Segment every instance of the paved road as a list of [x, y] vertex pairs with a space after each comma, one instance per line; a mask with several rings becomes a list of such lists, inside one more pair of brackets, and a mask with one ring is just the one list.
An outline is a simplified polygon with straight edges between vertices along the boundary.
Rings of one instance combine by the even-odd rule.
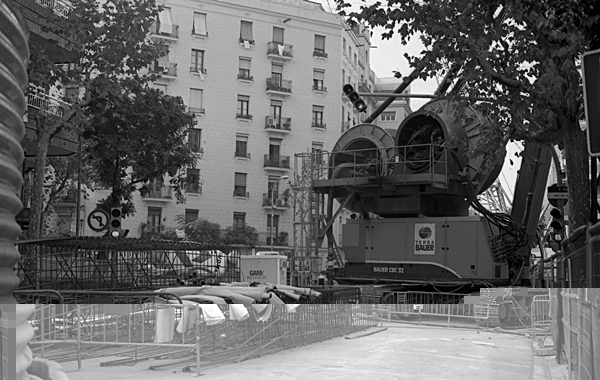
[[[438, 328], [423, 326], [395, 326], [379, 333], [351, 340], [339, 338], [324, 342], [279, 352], [239, 363], [204, 369], [202, 378], [219, 380], [242, 379], [246, 380], [323, 379], [395, 379], [428, 380], [436, 379], [451, 380], [492, 380], [496, 379], [531, 380], [533, 371], [531, 341], [521, 336], [471, 330]], [[71, 380], [117, 380], [134, 378], [148, 380], [176, 380], [193, 378], [195, 374], [181, 372], [179, 368], [160, 371], [148, 371], [148, 367], [159, 362], [141, 362], [135, 366], [99, 367], [99, 363], [113, 358], [85, 360], [81, 371], [76, 370], [76, 363], [63, 364]]]

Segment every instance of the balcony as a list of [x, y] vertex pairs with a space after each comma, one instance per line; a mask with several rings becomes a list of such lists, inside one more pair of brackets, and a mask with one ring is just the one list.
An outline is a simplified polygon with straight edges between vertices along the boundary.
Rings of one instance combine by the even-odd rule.
[[264, 169], [269, 171], [286, 172], [290, 170], [290, 156], [284, 156], [264, 154]]
[[190, 73], [193, 75], [199, 76], [202, 81], [205, 79], [206, 78], [204, 78], [207, 73], [207, 71], [205, 68], [201, 68], [197, 66], [191, 66], [190, 69]]
[[248, 152], [239, 151], [235, 151], [235, 153], [234, 154], [236, 159], [247, 160], [248, 160], [251, 158], [251, 154]]
[[234, 197], [239, 198], [249, 198], [249, 192], [246, 191], [246, 187], [244, 186], [235, 186], [233, 194]]
[[326, 59], [328, 58], [328, 54], [322, 50], [318, 50], [316, 48], [313, 52], [313, 56], [317, 58]]
[[322, 122], [312, 122], [312, 128], [319, 129], [326, 129], [326, 124]]
[[253, 115], [247, 114], [238, 114], [240, 113], [236, 114], [236, 119], [239, 121], [249, 122], [252, 121], [253, 117]]
[[287, 60], [291, 60], [293, 57], [293, 45], [276, 43], [277, 42], [268, 42], [267, 45], [268, 50], [267, 51], [267, 57], [271, 59]]
[[263, 193], [263, 208], [267, 208], [270, 209], [273, 205], [275, 209], [286, 209], [290, 208], [290, 205], [289, 198], [284, 197], [284, 196], [279, 194], [275, 194], [275, 202], [272, 204], [271, 201], [271, 193]]
[[28, 92], [27, 97], [27, 102], [28, 106], [38, 110], [44, 114], [50, 114], [58, 117], [62, 117], [64, 115], [64, 111], [70, 108], [71, 104], [65, 102], [60, 99], [46, 94], [43, 89], [36, 86], [31, 86]]
[[270, 132], [281, 133], [286, 134], [291, 132], [291, 118], [282, 117], [278, 118], [271, 116], [266, 116], [265, 121], [265, 131]]
[[153, 22], [151, 29], [151, 38], [155, 38], [164, 40], [169, 41], [178, 41], [178, 35], [179, 25], [174, 24], [169, 28], [161, 31], [160, 26], [158, 22]]
[[153, 67], [149, 70], [153, 73], [160, 75], [160, 77], [165, 79], [172, 80], [176, 79], [177, 75], [177, 63], [165, 62], [156, 62]]
[[195, 107], [189, 106], [188, 108], [188, 112], [203, 116], [205, 115], [205, 109], [200, 107]]
[[313, 84], [312, 88], [313, 92], [320, 93], [326, 93], [327, 91], [327, 87], [320, 85], [315, 85]]
[[153, 189], [146, 195], [142, 198], [145, 201], [168, 202], [172, 200], [172, 190], [170, 186], [164, 186], [157, 189]]
[[290, 96], [292, 93], [291, 87], [292, 85], [292, 80], [282, 80], [278, 81], [271, 78], [267, 78], [266, 83], [266, 93], [269, 95], [275, 95]]
[[241, 82], [246, 82], [248, 83], [253, 82], [253, 76], [249, 74], [249, 72], [247, 73], [238, 73], [237, 79]]
[[255, 41], [253, 40], [246, 40], [242, 38], [239, 38], [239, 40], [240, 46], [241, 46], [245, 49], [253, 49], [255, 45]]
[[36, 0], [36, 4], [37, 3], [43, 6], [52, 10], [55, 14], [64, 18], [68, 18], [69, 13], [72, 9], [72, 5], [70, 1], [60, 0]]
[[371, 92], [370, 86], [366, 80], [364, 80], [359, 83], [358, 88], [360, 92]]

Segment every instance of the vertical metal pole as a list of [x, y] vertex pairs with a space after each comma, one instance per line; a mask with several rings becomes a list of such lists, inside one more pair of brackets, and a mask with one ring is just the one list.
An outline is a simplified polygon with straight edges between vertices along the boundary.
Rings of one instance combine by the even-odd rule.
[[196, 359], [196, 375], [198, 376], [202, 376], [201, 372], [200, 353], [201, 346], [200, 335], [200, 323], [201, 321], [200, 308], [199, 304], [196, 304]]
[[[273, 246], [274, 246], [273, 241], [273, 237], [274, 217], [274, 197], [275, 183], [272, 187], [271, 192], [271, 211], [270, 230], [270, 235], [271, 251], [273, 251]], [[278, 186], [278, 181], [277, 184]]]
[[590, 229], [593, 224], [589, 223], [586, 230], [586, 284], [586, 288], [590, 288], [594, 287], [593, 280], [593, 255], [591, 237]]
[[46, 338], [45, 337], [45, 326], [46, 322], [45, 313], [45, 305], [41, 305], [41, 338], [42, 336], [41, 343], [41, 357], [45, 359], [45, 352], [44, 343], [43, 343]]
[[80, 217], [81, 195], [81, 175], [82, 167], [81, 144], [81, 133], [79, 133], [78, 138], [78, 171], [77, 190], [76, 213], [75, 211], [76, 223], [76, 227], [75, 236], [78, 237], [80, 236]]
[[597, 165], [596, 158], [592, 156], [591, 161], [591, 165], [590, 169], [591, 173], [590, 186], [590, 212], [591, 212], [590, 216], [590, 220], [592, 224], [596, 224], [598, 220], [597, 197], [598, 199], [597, 182]]
[[77, 355], [78, 368], [80, 371], [82, 367], [81, 358], [81, 305], [77, 303], [77, 352], [78, 350]]

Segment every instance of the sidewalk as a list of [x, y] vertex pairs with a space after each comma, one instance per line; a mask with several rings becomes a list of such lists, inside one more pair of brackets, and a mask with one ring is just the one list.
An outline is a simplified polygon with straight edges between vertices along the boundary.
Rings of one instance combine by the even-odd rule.
[[566, 380], [568, 377], [568, 370], [566, 364], [556, 364], [556, 352], [551, 338], [547, 337], [543, 348], [535, 341], [533, 345], [533, 380]]

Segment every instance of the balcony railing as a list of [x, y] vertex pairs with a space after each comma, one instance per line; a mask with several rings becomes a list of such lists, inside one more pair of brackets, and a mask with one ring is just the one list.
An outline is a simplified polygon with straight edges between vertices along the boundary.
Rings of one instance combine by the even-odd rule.
[[321, 122], [312, 122], [312, 128], [319, 128], [324, 129], [326, 128], [326, 124]]
[[328, 58], [328, 54], [325, 52], [321, 50], [316, 50], [316, 48], [313, 52], [313, 56], [317, 57]]
[[61, 17], [68, 18], [69, 13], [72, 9], [72, 6], [71, 2], [63, 0], [36, 0], [37, 3], [52, 10], [56, 14]]
[[154, 199], [160, 200], [164, 200], [168, 201], [168, 200], [172, 199], [172, 190], [170, 186], [163, 186], [163, 187], [156, 189], [151, 190], [144, 198], [147, 200]]
[[253, 76], [250, 75], [245, 73], [238, 73], [238, 79], [246, 80], [251, 81], [253, 81]]
[[290, 156], [285, 156], [273, 155], [265, 154], [264, 157], [264, 167], [269, 167], [286, 169], [290, 169]]
[[286, 44], [282, 44], [275, 42], [268, 42], [268, 47], [267, 56], [273, 56], [290, 59], [293, 58], [293, 45]]
[[177, 63], [173, 63], [169, 62], [165, 64], [166, 63], [158, 63], [157, 61], [151, 69], [153, 73], [159, 74], [165, 77], [176, 77], [177, 75]]
[[202, 73], [203, 74], [207, 74], [207, 70], [205, 68], [201, 68], [197, 66], [191, 66], [190, 68], [190, 72], [194, 73], [198, 73], [198, 74]]
[[242, 114], [238, 113], [237, 115], [236, 113], [236, 118], [240, 119], [244, 119], [251, 120], [253, 119], [253, 115], [247, 114]]
[[246, 191], [246, 187], [236, 186], [234, 189], [233, 196], [238, 197], [250, 198], [249, 197], [249, 192]]
[[320, 85], [313, 85], [312, 89], [315, 91], [327, 92], [327, 87]]
[[271, 193], [267, 193], [263, 193], [263, 207], [269, 207], [273, 206], [277, 208], [289, 208], [290, 206], [289, 198], [284, 197], [284, 196], [279, 194], [275, 194], [275, 202], [272, 203]]
[[200, 107], [190, 107], [192, 106], [188, 107], [188, 112], [194, 113], [197, 114], [204, 115], [205, 113], [205, 109]]
[[278, 80], [273, 80], [273, 78], [267, 78], [266, 82], [267, 86], [266, 91], [273, 91], [287, 93], [291, 94], [292, 92], [291, 88], [292, 84], [292, 80], [284, 80], [276, 81]]
[[245, 152], [235, 151], [235, 157], [244, 158], [250, 158], [251, 156], [252, 155], [248, 152]]
[[39, 110], [48, 114], [51, 114], [59, 117], [63, 116], [65, 110], [69, 109], [71, 106], [70, 104], [59, 99], [55, 97], [50, 96], [44, 93], [43, 90], [37, 87], [31, 87], [28, 93], [28, 106]]
[[273, 116], [266, 116], [265, 121], [265, 129], [276, 129], [280, 130], [291, 131], [291, 118], [286, 117], [282, 117], [278, 118]]
[[165, 37], [171, 39], [177, 39], [178, 37], [179, 25], [173, 24], [169, 31], [168, 30], [160, 31], [160, 27], [158, 22], [154, 22], [152, 25], [151, 30], [152, 35], [159, 38], [161, 37]]
[[371, 90], [367, 81], [365, 80], [360, 82], [358, 87], [360, 92], [371, 92]]

